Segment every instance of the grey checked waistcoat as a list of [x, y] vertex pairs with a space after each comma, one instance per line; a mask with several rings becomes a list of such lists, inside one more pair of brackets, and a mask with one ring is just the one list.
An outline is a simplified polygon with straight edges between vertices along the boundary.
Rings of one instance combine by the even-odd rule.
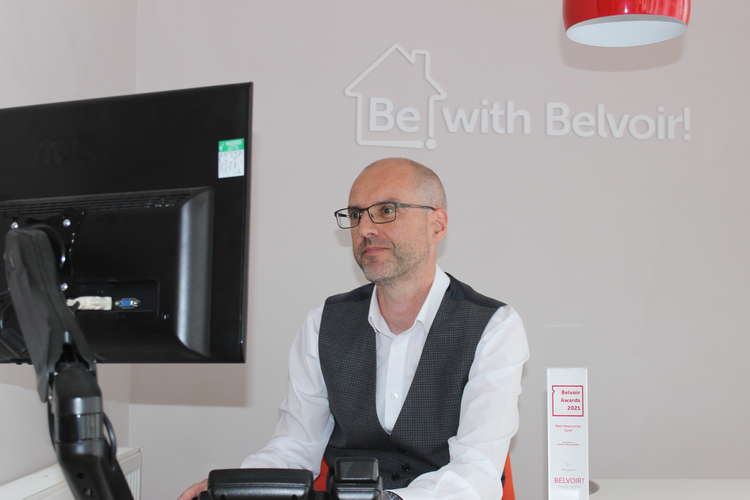
[[330, 408], [335, 420], [334, 429], [325, 452], [325, 458], [332, 467], [336, 457], [368, 456], [377, 458], [385, 487], [390, 489], [404, 487], [421, 474], [438, 469], [449, 462], [448, 439], [457, 434], [461, 399], [478, 342], [491, 316], [505, 304], [479, 294], [467, 285], [450, 276], [450, 283], [429, 332], [408, 394], [390, 436], [382, 429], [376, 413], [376, 334], [368, 322], [369, 305], [373, 289], [371, 284], [327, 299], [323, 311], [319, 335], [319, 353], [322, 371], [327, 389]]

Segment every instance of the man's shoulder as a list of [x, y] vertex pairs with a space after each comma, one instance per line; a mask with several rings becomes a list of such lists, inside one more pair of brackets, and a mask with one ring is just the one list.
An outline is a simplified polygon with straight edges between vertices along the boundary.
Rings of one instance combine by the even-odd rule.
[[374, 284], [370, 283], [346, 292], [330, 296], [325, 301], [326, 306], [346, 303], [359, 302], [370, 299]]
[[482, 294], [476, 291], [469, 285], [457, 279], [448, 273], [450, 280], [448, 291], [454, 298], [465, 300], [477, 306], [485, 308], [498, 309], [507, 305], [503, 302]]

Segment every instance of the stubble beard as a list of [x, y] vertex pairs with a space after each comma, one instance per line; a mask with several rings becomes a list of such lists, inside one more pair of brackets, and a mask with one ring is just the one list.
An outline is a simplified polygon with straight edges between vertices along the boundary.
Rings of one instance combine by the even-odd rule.
[[[379, 241], [373, 243], [372, 239], [364, 238], [354, 253], [355, 260], [363, 272], [367, 280], [379, 286], [387, 286], [409, 277], [427, 257], [427, 249], [420, 249], [415, 245], [402, 244], [397, 246], [389, 241], [387, 245]], [[386, 253], [391, 253], [386, 258], [375, 261], [364, 254], [366, 246], [373, 245], [387, 247]]]

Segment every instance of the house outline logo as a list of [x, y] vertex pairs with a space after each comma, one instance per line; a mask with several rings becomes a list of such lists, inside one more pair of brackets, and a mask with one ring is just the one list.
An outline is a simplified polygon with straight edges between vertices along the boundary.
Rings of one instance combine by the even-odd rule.
[[[423, 49], [416, 49], [409, 52], [403, 48], [400, 44], [396, 43], [389, 48], [347, 86], [344, 91], [345, 95], [356, 98], [356, 141], [358, 145], [367, 146], [375, 146], [398, 147], [420, 149], [434, 149], [437, 145], [435, 138], [435, 102], [445, 100], [448, 94], [431, 76], [431, 60], [430, 53]], [[402, 57], [413, 67], [418, 67], [419, 59], [423, 57], [424, 65], [424, 79], [434, 91], [428, 98], [427, 115], [427, 135], [424, 140], [404, 139], [374, 139], [365, 137], [365, 114], [364, 105], [366, 98], [364, 94], [356, 88], [385, 61], [392, 57]]]

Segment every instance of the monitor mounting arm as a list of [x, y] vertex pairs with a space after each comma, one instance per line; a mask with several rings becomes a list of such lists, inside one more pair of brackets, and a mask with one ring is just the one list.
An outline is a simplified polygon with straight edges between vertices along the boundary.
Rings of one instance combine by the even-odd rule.
[[59, 287], [57, 264], [48, 231], [39, 227], [20, 227], [7, 233], [4, 258], [7, 281], [15, 314], [37, 377], [37, 388], [40, 399], [48, 404], [50, 434], [61, 468], [76, 499], [129, 500], [133, 498], [121, 469], [116, 459], [116, 443], [112, 426], [103, 411], [101, 391], [97, 383], [95, 357]]

